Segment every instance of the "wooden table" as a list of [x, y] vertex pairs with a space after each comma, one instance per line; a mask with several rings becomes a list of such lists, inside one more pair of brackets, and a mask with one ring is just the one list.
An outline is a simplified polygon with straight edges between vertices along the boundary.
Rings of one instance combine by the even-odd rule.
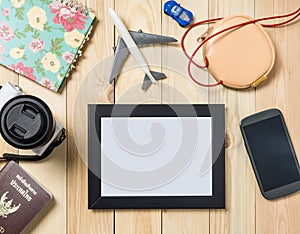
[[[31, 228], [30, 233], [84, 233], [115, 233], [119, 234], [130, 233], [162, 233], [166, 234], [185, 233], [231, 233], [235, 234], [246, 233], [300, 233], [300, 193], [272, 202], [265, 200], [260, 193], [244, 147], [239, 128], [239, 121], [244, 117], [258, 111], [273, 107], [280, 108], [284, 114], [296, 151], [300, 156], [300, 67], [299, 63], [300, 53], [300, 23], [285, 27], [267, 30], [276, 47], [276, 65], [267, 82], [258, 88], [240, 91], [232, 90], [222, 87], [207, 89], [204, 93], [210, 103], [226, 103], [227, 138], [226, 151], [226, 210], [123, 210], [89, 211], [87, 207], [87, 169], [78, 154], [74, 139], [73, 108], [76, 95], [81, 83], [88, 71], [105, 58], [113, 53], [112, 48], [116, 42], [116, 38], [113, 25], [108, 15], [108, 7], [113, 6], [131, 30], [142, 29], [147, 32], [173, 36], [180, 39], [184, 31], [169, 17], [161, 13], [165, 1], [157, 0], [87, 0], [86, 4], [95, 10], [99, 20], [84, 57], [60, 94], [53, 93], [24, 78], [19, 77], [6, 69], [1, 68], [1, 83], [8, 81], [18, 84], [28, 93], [36, 95], [46, 101], [54, 112], [57, 119], [67, 127], [68, 133], [67, 141], [48, 160], [38, 163], [19, 163], [54, 194], [55, 202], [52, 208]], [[195, 86], [174, 71], [169, 71], [164, 65], [169, 58], [163, 57], [163, 50], [154, 56], [161, 62], [161, 69], [168, 74], [168, 79], [150, 88], [146, 95], [140, 91], [136, 92], [133, 99], [127, 101], [123, 94], [131, 87], [141, 83], [143, 75], [138, 68], [121, 76], [116, 85], [107, 90], [107, 102], [150, 102], [181, 103], [186, 101], [176, 95], [175, 90], [181, 90], [190, 102], [203, 103], [203, 100], [197, 92]], [[242, 13], [254, 17], [260, 17], [289, 12], [300, 7], [300, 0], [287, 1], [277, 0], [256, 1], [252, 0], [181, 0], [182, 5], [193, 11], [197, 20]], [[194, 31], [189, 39], [189, 51], [197, 45], [196, 38], [205, 30], [206, 25]], [[1, 141], [0, 148], [1, 152], [19, 152]], [[208, 72], [204, 78], [208, 80]]]

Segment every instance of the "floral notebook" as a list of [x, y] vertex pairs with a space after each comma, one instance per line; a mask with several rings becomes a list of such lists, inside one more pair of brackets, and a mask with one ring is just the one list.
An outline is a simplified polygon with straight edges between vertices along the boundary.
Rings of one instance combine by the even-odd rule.
[[82, 55], [81, 49], [87, 40], [92, 28], [92, 24], [95, 19], [95, 15], [80, 4], [69, 0], [0, 0], [0, 64], [56, 92], [59, 90], [64, 80], [68, 75], [78, 57]]

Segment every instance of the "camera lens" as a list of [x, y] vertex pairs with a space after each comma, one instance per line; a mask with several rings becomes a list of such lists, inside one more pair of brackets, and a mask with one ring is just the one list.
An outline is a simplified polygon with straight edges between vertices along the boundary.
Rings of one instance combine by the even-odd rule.
[[0, 126], [0, 131], [2, 136], [6, 142], [15, 147], [19, 149], [34, 149], [42, 146], [48, 142], [51, 138], [54, 132], [55, 128], [55, 123], [51, 112], [48, 106], [40, 99], [36, 97], [28, 95], [21, 95], [13, 98], [6, 103], [3, 107], [1, 111], [0, 118], [1, 123]]

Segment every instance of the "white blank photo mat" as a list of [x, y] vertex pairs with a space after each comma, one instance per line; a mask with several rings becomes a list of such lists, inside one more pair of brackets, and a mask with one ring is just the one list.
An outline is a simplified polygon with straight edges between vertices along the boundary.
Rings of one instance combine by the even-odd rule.
[[[101, 195], [102, 197], [161, 196], [212, 196], [212, 117], [141, 117], [119, 118], [116, 117], [112, 118], [101, 118], [101, 158], [105, 154], [110, 160], [120, 168], [124, 168], [133, 172], [146, 172], [155, 170], [169, 164], [180, 147], [195, 147], [193, 155], [180, 155], [180, 157], [190, 157], [189, 163], [182, 168], [171, 180], [162, 182], [158, 181], [156, 185], [150, 188], [142, 186], [138, 176], [129, 182], [131, 185], [135, 183], [140, 185], [133, 189], [123, 185], [112, 184], [106, 174], [109, 169], [101, 159]], [[198, 139], [197, 143], [197, 147], [186, 145], [182, 146], [182, 128], [189, 125], [197, 129], [197, 135], [190, 135], [189, 139]], [[205, 174], [200, 174], [200, 169], [204, 162], [209, 162], [209, 168]], [[126, 125], [126, 128], [118, 128], [120, 123]], [[129, 140], [124, 139], [126, 135]], [[124, 129], [129, 132], [124, 133]], [[151, 180], [151, 176], [147, 179]], [[119, 178], [124, 180], [125, 178]]]

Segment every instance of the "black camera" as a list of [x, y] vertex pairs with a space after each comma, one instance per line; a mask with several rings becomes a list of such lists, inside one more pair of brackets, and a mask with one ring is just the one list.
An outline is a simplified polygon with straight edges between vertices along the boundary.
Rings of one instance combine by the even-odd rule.
[[49, 156], [53, 149], [62, 143], [66, 136], [64, 127], [54, 119], [51, 111], [46, 103], [37, 97], [29, 95], [25, 95], [20, 87], [7, 83], [0, 90], [0, 132], [5, 141], [12, 146], [19, 149], [32, 150], [35, 155], [22, 155], [4, 154], [2, 159], [9, 160], [15, 160], [38, 161], [44, 159]]

